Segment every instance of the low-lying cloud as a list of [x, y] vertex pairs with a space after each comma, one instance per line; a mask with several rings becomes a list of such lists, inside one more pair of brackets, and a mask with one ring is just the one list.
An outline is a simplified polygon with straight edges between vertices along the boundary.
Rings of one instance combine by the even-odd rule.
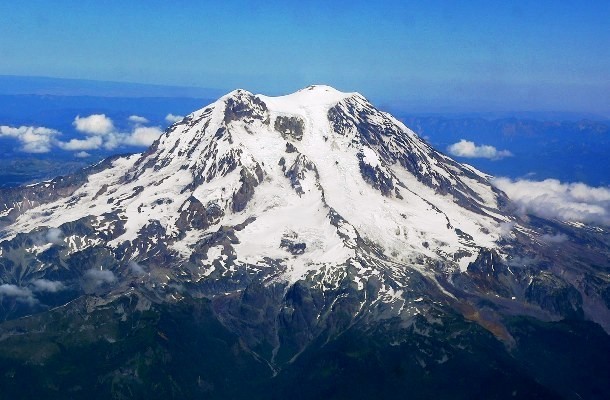
[[557, 234], [545, 234], [541, 235], [539, 239], [543, 242], [549, 244], [556, 244], [564, 242], [568, 240], [568, 236], [564, 234], [559, 233]]
[[36, 293], [56, 293], [66, 289], [66, 287], [62, 282], [43, 279], [39, 279], [32, 281], [29, 287], [23, 287], [12, 284], [0, 284], [0, 301], [8, 298], [20, 303], [24, 303], [32, 306], [40, 303], [36, 297]]
[[515, 222], [501, 222], [499, 226], [499, 234], [501, 238], [510, 238], [512, 234], [512, 232], [515, 226]]
[[168, 113], [165, 118], [166, 122], [170, 123], [172, 124], [182, 120], [185, 117], [180, 115], [175, 115], [171, 113]]
[[136, 125], [132, 127], [130, 132], [121, 132], [115, 129], [114, 122], [110, 118], [103, 114], [95, 114], [87, 117], [83, 117], [77, 116], [73, 123], [78, 131], [79, 131], [89, 136], [84, 139], [73, 139], [68, 142], [62, 143], [58, 143], [60, 147], [66, 150], [83, 151], [104, 148], [108, 150], [112, 150], [123, 145], [139, 147], [146, 147], [151, 145], [163, 132], [160, 127], [150, 127], [141, 125], [148, 122], [146, 118], [135, 115], [130, 116], [128, 120]]
[[124, 142], [125, 144], [133, 146], [150, 146], [155, 140], [161, 136], [162, 132], [160, 128], [156, 127], [136, 127], [133, 132], [129, 135], [125, 137]]
[[582, 183], [563, 183], [555, 179], [548, 179], [543, 181], [521, 180], [514, 181], [507, 178], [495, 178], [493, 184], [506, 193], [519, 208], [522, 213], [528, 213], [545, 218], [566, 221], [610, 226], [610, 187], [592, 187]]
[[74, 154], [74, 156], [78, 158], [87, 158], [91, 156], [91, 154], [85, 151], [81, 151]]
[[2, 284], [0, 287], [0, 300], [6, 298], [11, 298], [19, 302], [26, 303], [30, 305], [37, 303], [37, 301], [32, 291], [28, 288], [24, 287], [20, 287], [13, 284]]
[[85, 139], [72, 139], [67, 142], [59, 142], [58, 145], [62, 149], [70, 151], [81, 151], [88, 150], [97, 149], [101, 147], [103, 143], [102, 137], [98, 136], [92, 136]]
[[136, 115], [132, 115], [128, 117], [128, 119], [129, 121], [137, 124], [145, 124], [149, 122], [150, 121], [146, 118], [141, 116]]
[[105, 135], [115, 130], [114, 125], [112, 120], [104, 114], [95, 114], [85, 117], [77, 116], [73, 122], [73, 125], [77, 131], [87, 134], [96, 135]]
[[47, 243], [51, 243], [53, 244], [60, 245], [64, 244], [63, 239], [64, 239], [64, 235], [61, 229], [57, 228], [50, 228], [46, 233], [45, 238]]
[[97, 269], [93, 268], [86, 271], [83, 276], [86, 282], [90, 285], [97, 287], [101, 286], [105, 284], [109, 284], [114, 283], [117, 279], [113, 272], [109, 270], [105, 270]]
[[137, 275], [142, 275], [146, 273], [146, 269], [141, 265], [134, 261], [130, 261], [129, 266], [129, 267], [132, 272], [133, 273]]
[[494, 146], [486, 145], [476, 145], [474, 142], [462, 139], [460, 141], [449, 146], [448, 146], [447, 150], [451, 155], [468, 158], [485, 158], [494, 160], [498, 160], [503, 158], [512, 156], [511, 152], [507, 150], [497, 150]]
[[[44, 127], [30, 126], [13, 127], [4, 125], [0, 126], [0, 138], [14, 138], [21, 144], [20, 151], [30, 153], [46, 153], [56, 148], [74, 152], [75, 157], [84, 158], [91, 156], [87, 151], [103, 149], [112, 150], [122, 146], [147, 147], [163, 134], [161, 126], [144, 126], [150, 121], [143, 117], [135, 115], [128, 116], [128, 121], [132, 123], [128, 131], [121, 131], [116, 128], [113, 120], [104, 114], [94, 114], [87, 116], [76, 116], [72, 124], [78, 132], [82, 133], [84, 137], [71, 139], [67, 141], [57, 139], [62, 133], [54, 129]], [[170, 122], [183, 118], [169, 113], [166, 119]]]
[[12, 127], [4, 125], [0, 127], [0, 137], [10, 137], [18, 140], [21, 145], [20, 150], [27, 153], [46, 153], [50, 151], [57, 136], [61, 134], [59, 131], [45, 127], [29, 126]]
[[42, 292], [55, 293], [66, 289], [65, 285], [59, 281], [53, 281], [45, 279], [37, 279], [32, 282], [33, 291], [38, 292]]

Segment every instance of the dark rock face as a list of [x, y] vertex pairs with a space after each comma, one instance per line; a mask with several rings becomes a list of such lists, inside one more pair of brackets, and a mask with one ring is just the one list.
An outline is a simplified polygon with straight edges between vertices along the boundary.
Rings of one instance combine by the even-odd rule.
[[298, 152], [297, 148], [292, 144], [288, 142], [286, 144], [286, 153], [293, 153]]
[[316, 179], [319, 179], [318, 171], [313, 163], [305, 156], [301, 154], [298, 154], [293, 163], [287, 168], [282, 163], [282, 168], [286, 177], [290, 180], [292, 188], [296, 191], [299, 196], [304, 194], [304, 192], [301, 183], [305, 176], [308, 171], [313, 173]]
[[280, 247], [285, 249], [293, 255], [299, 255], [304, 253], [306, 249], [306, 244], [304, 243], [296, 242], [292, 239], [288, 238], [283, 238], [280, 243]]
[[578, 290], [554, 275], [546, 272], [542, 272], [533, 278], [525, 293], [527, 299], [532, 302], [540, 305], [541, 308], [569, 318], [582, 318], [583, 314], [582, 305], [582, 298]]
[[457, 284], [465, 290], [472, 293], [481, 292], [490, 295], [498, 295], [504, 298], [511, 298], [516, 290], [514, 281], [515, 281], [514, 275], [509, 269], [497, 252], [493, 250], [481, 250], [475, 261], [469, 264], [467, 270], [467, 274], [461, 274], [454, 278]]
[[177, 222], [177, 226], [182, 231], [189, 229], [199, 229], [203, 230], [208, 228], [213, 224], [217, 223], [224, 214], [223, 209], [213, 202], [205, 206], [195, 197], [191, 196], [187, 201], [181, 212], [180, 216]]
[[299, 141], [302, 140], [303, 134], [305, 127], [304, 121], [300, 118], [296, 117], [278, 116], [275, 121], [274, 127], [276, 131], [280, 132], [282, 136], [286, 139], [291, 139]]
[[297, 283], [287, 290], [284, 300], [284, 305], [279, 315], [278, 328], [279, 334], [282, 340], [282, 348], [278, 358], [280, 359], [285, 358], [293, 354], [297, 354], [309, 344], [316, 335], [318, 329], [316, 318], [320, 311], [319, 299], [316, 299], [316, 293], [310, 289], [310, 287], [304, 283]]
[[231, 172], [236, 169], [239, 164], [241, 153], [242, 152], [238, 149], [232, 150], [230, 152], [219, 159], [217, 164], [213, 165], [208, 171], [206, 178], [206, 182], [210, 182], [214, 177], [219, 176], [226, 176]]
[[157, 220], [153, 220], [148, 224], [141, 228], [136, 239], [129, 242], [125, 242], [118, 246], [116, 253], [121, 260], [127, 260], [135, 258], [135, 254], [147, 255], [149, 260], [153, 263], [163, 265], [175, 260], [176, 253], [170, 249], [168, 245], [170, 241], [169, 236], [165, 228]]
[[363, 161], [363, 157], [362, 154], [359, 154], [359, 166], [361, 174], [364, 180], [376, 189], [380, 191], [384, 196], [390, 196], [394, 188], [393, 178], [385, 171], [378, 166], [373, 167]]
[[470, 263], [467, 269], [468, 273], [481, 276], [488, 276], [496, 278], [501, 274], [505, 274], [508, 271], [501, 258], [495, 250], [484, 250], [479, 253], [477, 258], [474, 262]]
[[257, 163], [254, 175], [247, 168], [242, 168], [240, 173], [241, 177], [240, 179], [241, 185], [237, 192], [233, 193], [232, 206], [233, 212], [239, 212], [245, 209], [247, 204], [254, 194], [254, 189], [263, 179], [263, 171]]
[[235, 258], [234, 252], [232, 246], [240, 242], [239, 241], [235, 234], [237, 227], [225, 227], [221, 227], [215, 232], [203, 238], [196, 243], [195, 250], [196, 250], [191, 257], [191, 261], [195, 262], [202, 257], [207, 259], [207, 253], [210, 248], [214, 246], [223, 246], [223, 253], [228, 256], [226, 263], [230, 265]]
[[268, 109], [265, 103], [257, 97], [245, 91], [239, 90], [235, 94], [235, 95], [226, 100], [225, 116], [224, 121], [227, 124], [232, 121], [242, 120], [248, 122], [259, 120], [265, 123], [269, 123]]

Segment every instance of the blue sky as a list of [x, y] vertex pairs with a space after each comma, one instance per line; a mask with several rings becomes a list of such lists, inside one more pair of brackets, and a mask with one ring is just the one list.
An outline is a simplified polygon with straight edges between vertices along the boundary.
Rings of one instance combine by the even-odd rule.
[[270, 1], [258, 5], [251, 1], [216, 2], [194, 1], [113, 1], [31, 1], [0, 2], [0, 74], [62, 77], [207, 87], [228, 90], [238, 87], [269, 94], [286, 93], [312, 83], [326, 83], [347, 91], [359, 91], [372, 98], [420, 110], [515, 111], [579, 111], [610, 115], [610, 1], [510, 1], [430, 1], [420, 2], [398, 1], [312, 1], [308, 2]]

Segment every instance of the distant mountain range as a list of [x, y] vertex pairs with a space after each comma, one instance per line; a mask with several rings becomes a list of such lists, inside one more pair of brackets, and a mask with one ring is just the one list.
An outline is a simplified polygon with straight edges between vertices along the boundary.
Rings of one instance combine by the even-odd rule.
[[610, 164], [606, 161], [610, 150], [610, 123], [583, 119], [575, 121], [550, 121], [515, 118], [489, 119], [479, 117], [439, 116], [424, 116], [402, 115], [401, 120], [437, 148], [447, 151], [448, 146], [463, 139], [508, 150], [515, 156], [500, 160], [493, 160], [460, 158], [460, 160], [470, 163], [497, 176], [524, 177], [540, 180], [548, 178], [553, 178], [569, 182], [584, 182], [593, 186], [610, 185]]
[[179, 86], [160, 85], [136, 83], [91, 80], [25, 76], [0, 75], [0, 95], [38, 95], [73, 96], [120, 97], [167, 97], [190, 98], [217, 98], [223, 91], [219, 89]]

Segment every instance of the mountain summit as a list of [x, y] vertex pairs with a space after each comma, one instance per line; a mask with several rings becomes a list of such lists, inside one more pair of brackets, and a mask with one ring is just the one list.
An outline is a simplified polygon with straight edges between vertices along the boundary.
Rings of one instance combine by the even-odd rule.
[[[308, 270], [318, 270], [322, 264], [342, 265], [356, 258], [357, 241], [376, 242], [378, 255], [398, 263], [415, 264], [415, 258], [443, 261], [449, 270], [464, 269], [477, 257], [480, 247], [496, 249], [503, 223], [512, 220], [498, 209], [506, 202], [505, 196], [489, 184], [487, 176], [470, 167], [459, 164], [434, 150], [393, 117], [376, 109], [361, 95], [343, 93], [327, 86], [311, 86], [287, 96], [268, 97], [237, 90], [175, 124], [144, 154], [116, 160], [112, 167], [89, 177], [88, 181], [72, 194], [73, 201], [53, 202], [19, 216], [7, 232], [28, 232], [39, 226], [58, 228], [65, 223], [89, 216], [96, 216], [95, 226], [111, 224], [109, 246], [119, 247], [140, 240], [151, 227], [167, 239], [168, 252], [177, 259], [190, 257], [195, 242], [221, 227], [241, 225], [236, 244], [225, 248], [241, 265], [263, 263], [268, 258], [280, 260], [290, 281], [301, 279]], [[280, 243], [297, 242], [303, 249], [296, 256]], [[124, 259], [146, 256], [134, 248]]]
[[[103, 334], [108, 343], [132, 343], [120, 321], [132, 320], [134, 333], [154, 325], [158, 331], [152, 356], [134, 344], [132, 358], [167, 365], [154, 351], [177, 357], [164, 341], [191, 336], [163, 325], [169, 311], [197, 308], [196, 317], [173, 318], [173, 325], [213, 331], [220, 336], [205, 339], [236, 343], [226, 365], [252, 365], [258, 377], [247, 385], [274, 379], [292, 383], [299, 368], [308, 371], [332, 349], [343, 348], [345, 338], [379, 349], [378, 357], [394, 359], [393, 345], [409, 358], [404, 370], [417, 369], [391, 382], [398, 388], [423, 374], [438, 374], [447, 360], [452, 369], [473, 362], [467, 357], [493, 357], [490, 373], [507, 392], [513, 377], [517, 387], [546, 395], [549, 385], [539, 385], [537, 376], [523, 375], [519, 357], [508, 355], [505, 349], [518, 348], [521, 318], [548, 323], [559, 320], [594, 321], [610, 331], [610, 281], [596, 262], [608, 253], [607, 239], [595, 238], [596, 232], [555, 221], [532, 220], [514, 213], [507, 196], [490, 184], [490, 177], [433, 149], [397, 119], [375, 108], [361, 94], [341, 92], [318, 84], [285, 96], [269, 97], [237, 89], [171, 126], [145, 153], [110, 159], [72, 176], [0, 193], [0, 282], [3, 320], [38, 312], [22, 322], [9, 321], [0, 344], [24, 344], [10, 331], [28, 330], [19, 324], [47, 324], [43, 334], [96, 349], [101, 338], [69, 331], [57, 337], [48, 319], [65, 319], [66, 326], [118, 326]], [[224, 396], [233, 392], [212, 378], [204, 384], [194, 379], [175, 385], [189, 395], [203, 389]], [[357, 366], [371, 357], [367, 350], [341, 370], [359, 375]], [[543, 239], [551, 233], [575, 238], [561, 247]], [[137, 381], [123, 375], [120, 387], [139, 387]], [[117, 361], [117, 368], [144, 374], [131, 364]], [[486, 354], [488, 347], [500, 345], [498, 359]], [[43, 361], [55, 360], [59, 353], [47, 349]], [[98, 372], [112, 381], [115, 369]], [[310, 382], [326, 382], [321, 375], [312, 374]], [[141, 322], [146, 313], [157, 315], [152, 320]], [[208, 367], [188, 365], [200, 371]]]

